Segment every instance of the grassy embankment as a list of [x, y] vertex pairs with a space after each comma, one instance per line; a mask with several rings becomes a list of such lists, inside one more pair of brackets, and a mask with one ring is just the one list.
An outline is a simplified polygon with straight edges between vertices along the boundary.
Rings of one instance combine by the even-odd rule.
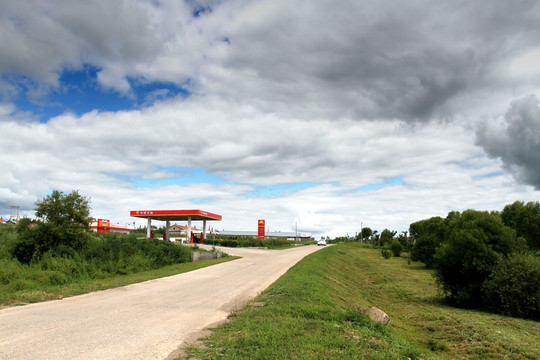
[[[157, 269], [99, 279], [84, 278], [80, 278], [70, 283], [60, 285], [50, 284], [46, 282], [41, 282], [37, 285], [27, 288], [23, 286], [19, 288], [0, 282], [0, 306], [19, 305], [57, 299], [60, 297], [66, 297], [123, 286], [191, 271], [201, 268], [232, 260], [238, 259], [238, 257], [229, 256], [218, 259], [176, 264], [167, 266]], [[29, 266], [21, 265], [26, 267], [25, 276], [30, 280], [42, 277], [42, 272], [38, 269], [29, 269]]]
[[22, 241], [15, 227], [10, 225], [1, 225], [0, 230], [0, 307], [56, 299], [130, 284], [181, 273], [222, 262], [235, 259], [231, 257], [190, 263], [190, 252], [200, 250], [155, 240], [138, 239], [134, 236], [123, 236], [112, 234], [89, 234], [86, 245], [83, 249], [76, 251], [68, 248], [64, 254], [51, 250], [41, 254], [35, 253], [33, 259], [27, 264], [21, 262], [14, 257], [12, 251]]
[[[188, 346], [186, 358], [210, 359], [449, 359], [540, 359], [540, 323], [476, 311], [453, 308], [442, 303], [431, 271], [426, 269], [422, 263], [409, 263], [405, 257], [384, 260], [377, 249], [364, 248], [358, 244], [340, 244], [312, 254], [299, 263], [251, 303], [231, 316], [229, 321], [217, 327], [210, 336], [203, 340], [204, 346]], [[390, 314], [392, 321], [388, 327], [372, 323], [364, 315], [373, 305]]]

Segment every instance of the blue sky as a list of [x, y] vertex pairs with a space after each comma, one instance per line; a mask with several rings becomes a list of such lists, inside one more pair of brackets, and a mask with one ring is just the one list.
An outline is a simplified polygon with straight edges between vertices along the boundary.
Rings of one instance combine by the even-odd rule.
[[125, 2], [23, 2], [12, 0], [0, 2], [0, 41], [5, 49], [0, 57], [0, 216], [9, 217], [11, 204], [19, 206], [22, 214], [33, 217], [33, 204], [53, 189], [78, 191], [91, 199], [94, 216], [131, 224], [130, 209], [199, 208], [224, 215], [218, 229], [253, 230], [258, 219], [265, 219], [272, 230], [312, 232], [313, 236], [354, 234], [362, 226], [403, 231], [414, 221], [465, 209], [498, 210], [517, 200], [536, 201], [540, 196], [540, 64], [539, 30], [540, 10], [539, 1], [519, 3], [495, 2], [488, 8], [479, 3], [388, 2], [342, 1], [338, 3], [312, 2], [309, 6], [274, 0], [235, 1]]
[[112, 89], [105, 88], [97, 82], [97, 73], [101, 70], [94, 66], [86, 64], [79, 69], [64, 69], [58, 77], [58, 86], [47, 86], [44, 90], [38, 89], [43, 85], [23, 75], [4, 74], [3, 79], [11, 85], [17, 87], [19, 91], [13, 102], [17, 106], [17, 110], [31, 112], [42, 122], [47, 122], [49, 119], [69, 112], [79, 116], [94, 110], [103, 111], [111, 111], [132, 110], [151, 105], [156, 102], [176, 97], [187, 97], [191, 93], [180, 85], [173, 83], [150, 81], [132, 78], [128, 79], [131, 91], [127, 93], [120, 93]]

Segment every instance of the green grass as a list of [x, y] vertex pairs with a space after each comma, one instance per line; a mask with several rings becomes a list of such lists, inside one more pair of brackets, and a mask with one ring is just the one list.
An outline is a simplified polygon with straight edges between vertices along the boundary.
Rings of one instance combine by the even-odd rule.
[[[187, 348], [185, 359], [422, 359], [540, 359], [540, 323], [481, 312], [454, 308], [444, 305], [438, 295], [438, 290], [431, 272], [420, 263], [409, 262], [406, 257], [383, 259], [379, 250], [367, 248], [351, 243], [328, 247], [307, 257], [291, 269], [250, 304], [230, 316], [230, 320], [214, 329], [201, 346], [192, 345]], [[372, 323], [365, 315], [372, 306], [382, 309], [392, 318], [391, 324], [387, 327]]]
[[[168, 276], [174, 275], [233, 260], [239, 257], [235, 257], [229, 256], [218, 259], [176, 264], [167, 266], [157, 269], [124, 275], [120, 275], [101, 279], [79, 279], [71, 283], [60, 285], [49, 285], [41, 283], [39, 286], [25, 286], [24, 281], [31, 282], [29, 279], [23, 281], [18, 289], [12, 287], [8, 288], [0, 282], [0, 304], [4, 306], [19, 305], [56, 299], [60, 296], [67, 297], [131, 284]], [[41, 276], [37, 272], [35, 276]]]

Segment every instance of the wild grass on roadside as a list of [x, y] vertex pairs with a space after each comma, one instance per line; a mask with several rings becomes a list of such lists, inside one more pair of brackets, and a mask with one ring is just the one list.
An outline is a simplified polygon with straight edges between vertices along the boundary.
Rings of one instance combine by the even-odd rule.
[[[77, 281], [63, 284], [53, 284], [42, 281], [44, 276], [52, 276], [39, 269], [28, 269], [30, 266], [13, 263], [9, 264], [4, 261], [0, 261], [0, 266], [18, 266], [25, 267], [27, 272], [26, 279], [22, 280], [20, 288], [14, 288], [0, 282], [0, 305], [14, 305], [37, 302], [56, 299], [60, 296], [65, 297], [77, 295], [141, 282], [154, 279], [178, 274], [190, 271], [224, 262], [233, 260], [239, 258], [230, 256], [218, 259], [176, 264], [167, 266], [157, 269], [150, 270], [124, 275], [102, 278], [82, 278]], [[40, 285], [36, 281], [41, 279]]]
[[[64, 246], [41, 253], [38, 248], [30, 246], [30, 259], [27, 263], [17, 258], [14, 249], [26, 249], [26, 239], [20, 237], [20, 231], [30, 231], [30, 227], [19, 229], [19, 225], [0, 225], [0, 305], [34, 302], [57, 298], [59, 295], [68, 296], [154, 278], [177, 272], [187, 271], [211, 263], [190, 264], [190, 255], [192, 248], [161, 241], [148, 239], [138, 239], [135, 235], [125, 236], [114, 234], [85, 234], [86, 240], [85, 246], [76, 250]], [[177, 264], [186, 264], [178, 268]]]
[[[229, 321], [216, 328], [204, 341], [204, 347], [190, 346], [186, 352], [186, 359], [429, 359], [540, 359], [540, 323], [481, 312], [454, 308], [444, 305], [438, 295], [438, 290], [431, 271], [419, 263], [410, 263], [406, 257], [383, 259], [378, 250], [363, 247], [355, 243], [336, 245], [310, 255], [295, 266], [249, 305], [232, 315]], [[392, 320], [388, 327], [372, 323], [365, 315], [373, 305], [388, 313]]]

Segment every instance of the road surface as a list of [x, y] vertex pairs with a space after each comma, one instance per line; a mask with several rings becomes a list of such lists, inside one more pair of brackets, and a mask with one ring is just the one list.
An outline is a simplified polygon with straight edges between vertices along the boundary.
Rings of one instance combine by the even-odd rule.
[[240, 307], [270, 285], [302, 258], [319, 249], [314, 245], [284, 250], [240, 249], [223, 249], [230, 254], [242, 256], [242, 259], [228, 262], [186, 273], [127, 286], [63, 299], [0, 310], [0, 359], [165, 359], [195, 334], [207, 327], [226, 318], [231, 311]]

